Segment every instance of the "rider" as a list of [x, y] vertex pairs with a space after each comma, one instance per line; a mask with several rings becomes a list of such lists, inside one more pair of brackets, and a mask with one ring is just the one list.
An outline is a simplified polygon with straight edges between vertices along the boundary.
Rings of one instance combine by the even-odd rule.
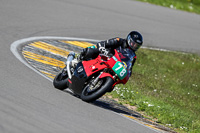
[[133, 31], [129, 33], [126, 39], [116, 37], [108, 40], [99, 42], [96, 46], [89, 47], [82, 50], [79, 57], [80, 60], [87, 60], [96, 58], [99, 54], [99, 53], [103, 53], [103, 54], [108, 56], [111, 57], [114, 55], [114, 49], [116, 49], [120, 54], [120, 56], [125, 67], [129, 69], [130, 71], [129, 75], [131, 76], [132, 70], [132, 68], [136, 60], [136, 56], [135, 52], [141, 47], [143, 43], [143, 39], [142, 35], [138, 32], [137, 31]]

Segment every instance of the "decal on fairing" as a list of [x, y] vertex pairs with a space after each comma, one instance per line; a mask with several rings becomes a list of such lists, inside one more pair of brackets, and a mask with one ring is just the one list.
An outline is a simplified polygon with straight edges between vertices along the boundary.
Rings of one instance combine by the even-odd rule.
[[127, 70], [126, 69], [120, 61], [119, 61], [117, 62], [116, 62], [112, 69], [113, 69], [113, 70], [118, 76], [120, 80], [122, 80], [126, 77], [127, 73]]
[[79, 74], [80, 73], [83, 71], [83, 67], [81, 66], [79, 66], [77, 70]]
[[122, 64], [126, 69], [127, 67], [127, 66], [126, 62], [122, 62]]
[[115, 56], [111, 57], [116, 61], [118, 61], [118, 60]]

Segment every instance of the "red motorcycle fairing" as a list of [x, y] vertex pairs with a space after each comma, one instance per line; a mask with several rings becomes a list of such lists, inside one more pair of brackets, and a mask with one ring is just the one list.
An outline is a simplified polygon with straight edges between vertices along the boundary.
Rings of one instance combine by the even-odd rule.
[[105, 63], [105, 62], [102, 61], [100, 56], [99, 55], [96, 59], [87, 61], [83, 61], [82, 63], [84, 67], [84, 69], [88, 77], [97, 72], [98, 71], [100, 71], [108, 67]]
[[[113, 57], [109, 58], [107, 57], [103, 57], [99, 55], [98, 56], [96, 59], [91, 60], [87, 61], [83, 61], [82, 64], [83, 62], [84, 69], [88, 77], [97, 72], [106, 69], [104, 68], [108, 68], [112, 69], [117, 62], [122, 62], [118, 52], [117, 51], [116, 49], [115, 51], [115, 55]], [[128, 82], [129, 77], [128, 73], [123, 79], [117, 81], [116, 84], [117, 84], [121, 83], [126, 84], [127, 80]], [[103, 72], [99, 78], [110, 77], [114, 80], [113, 76], [111, 74]]]

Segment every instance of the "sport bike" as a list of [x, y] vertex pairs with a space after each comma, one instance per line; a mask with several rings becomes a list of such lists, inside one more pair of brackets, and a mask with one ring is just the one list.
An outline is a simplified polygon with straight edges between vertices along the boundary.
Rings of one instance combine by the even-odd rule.
[[69, 88], [75, 95], [79, 96], [82, 100], [87, 102], [91, 102], [99, 98], [105, 94], [107, 92], [111, 92], [116, 84], [126, 84], [129, 78], [130, 69], [125, 62], [120, 58], [124, 57], [120, 52], [115, 49], [112, 57], [108, 56], [104, 54], [100, 54], [94, 59], [89, 60], [85, 61], [79, 61], [75, 58], [75, 54], [76, 53], [72, 52], [68, 55], [65, 68], [64, 68], [58, 73], [54, 79], [53, 83], [54, 87], [60, 90], [65, 90], [63, 89]]

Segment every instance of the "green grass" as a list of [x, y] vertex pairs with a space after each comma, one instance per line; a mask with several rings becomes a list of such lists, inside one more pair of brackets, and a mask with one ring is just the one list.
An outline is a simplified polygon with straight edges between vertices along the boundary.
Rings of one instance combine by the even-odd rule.
[[114, 98], [118, 98], [122, 104], [129, 104], [133, 106], [136, 106], [138, 111], [144, 112], [145, 116], [150, 117], [160, 123], [183, 132], [200, 132], [200, 56], [193, 54], [187, 54], [176, 52], [167, 52], [145, 49], [140, 49], [137, 53], [137, 60], [135, 65], [133, 68], [133, 75], [130, 79], [126, 85], [120, 85], [116, 87], [110, 95]]
[[137, 0], [140, 1], [146, 2], [150, 3], [163, 6], [175, 9], [182, 10], [195, 13], [200, 14], [200, 0]]

